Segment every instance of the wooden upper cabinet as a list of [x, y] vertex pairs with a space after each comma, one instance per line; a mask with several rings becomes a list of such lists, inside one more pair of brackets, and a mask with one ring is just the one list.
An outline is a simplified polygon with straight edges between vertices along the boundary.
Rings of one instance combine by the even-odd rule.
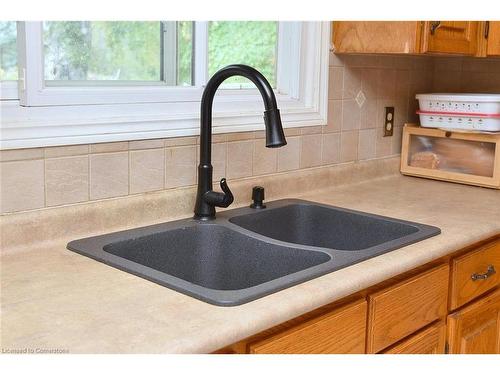
[[453, 354], [500, 354], [500, 289], [496, 291], [473, 304], [448, 316], [448, 336], [449, 352]]
[[487, 39], [486, 55], [491, 56], [500, 56], [500, 21], [488, 21], [485, 26], [485, 35]]
[[451, 54], [474, 55], [478, 54], [479, 40], [480, 22], [474, 21], [424, 21], [421, 53], [440, 53]]
[[334, 21], [332, 28], [332, 40], [335, 53], [389, 53], [410, 54], [419, 52], [421, 22], [397, 21]]
[[[448, 54], [478, 56], [495, 55], [500, 55], [500, 22], [464, 21], [334, 21], [332, 27], [332, 40], [333, 48], [336, 53], [377, 53], [392, 54]], [[486, 35], [489, 27], [490, 36], [487, 42]]]

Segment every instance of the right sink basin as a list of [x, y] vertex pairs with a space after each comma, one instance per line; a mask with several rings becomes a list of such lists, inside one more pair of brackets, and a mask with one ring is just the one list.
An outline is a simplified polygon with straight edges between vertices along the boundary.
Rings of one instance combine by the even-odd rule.
[[230, 222], [252, 232], [277, 240], [289, 243], [346, 251], [360, 251], [378, 248], [388, 251], [423, 239], [439, 233], [439, 228], [346, 209], [310, 203], [305, 201], [298, 201], [292, 202], [280, 201], [285, 204], [256, 211], [243, 215], [231, 217]]

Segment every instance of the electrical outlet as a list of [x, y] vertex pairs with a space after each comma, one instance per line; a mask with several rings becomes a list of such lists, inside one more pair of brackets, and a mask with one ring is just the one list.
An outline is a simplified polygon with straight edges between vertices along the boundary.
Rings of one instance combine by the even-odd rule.
[[393, 136], [394, 118], [394, 107], [385, 107], [384, 131], [384, 137]]

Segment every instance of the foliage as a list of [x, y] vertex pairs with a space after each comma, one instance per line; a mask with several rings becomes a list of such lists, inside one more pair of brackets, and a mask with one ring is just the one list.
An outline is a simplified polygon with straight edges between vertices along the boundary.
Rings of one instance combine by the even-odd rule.
[[[105, 80], [160, 81], [162, 76], [161, 67], [161, 29], [160, 22], [56, 21], [58, 22], [44, 22], [43, 32], [45, 71], [45, 80], [69, 80], [88, 81]], [[227, 21], [221, 22], [215, 21], [209, 23], [208, 72], [210, 76], [225, 65], [239, 63], [247, 64], [259, 69], [274, 86], [275, 83], [277, 22]], [[193, 22], [183, 21], [177, 23], [177, 85], [192, 85], [193, 34]], [[0, 22], [0, 78], [5, 79], [17, 79], [17, 74], [15, 22]], [[239, 85], [249, 83], [245, 78], [235, 77], [227, 82]]]
[[129, 80], [158, 81], [160, 77], [160, 24], [156, 22], [135, 22], [71, 21], [69, 22], [44, 22], [44, 38], [45, 78], [59, 80]]
[[17, 62], [16, 39], [16, 22], [10, 21], [2, 21], [0, 24], [0, 80], [17, 80]]
[[[261, 71], [271, 84], [275, 85], [276, 49], [277, 27], [277, 22], [235, 21], [226, 21], [224, 22], [210, 22], [209, 27], [209, 65], [208, 69], [210, 77], [214, 73], [219, 69], [230, 64], [239, 64], [243, 63], [252, 66]], [[249, 81], [245, 79], [237, 77], [227, 82], [240, 83], [244, 83]]]

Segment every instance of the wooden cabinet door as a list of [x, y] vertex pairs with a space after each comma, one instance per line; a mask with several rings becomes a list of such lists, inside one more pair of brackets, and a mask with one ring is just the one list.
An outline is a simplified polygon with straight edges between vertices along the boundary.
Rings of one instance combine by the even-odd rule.
[[486, 26], [487, 30], [486, 29], [487, 37], [487, 49], [486, 54], [489, 56], [500, 56], [500, 21], [488, 21]]
[[383, 352], [385, 354], [445, 354], [446, 326], [444, 322], [440, 321], [404, 340], [397, 344], [393, 347]]
[[447, 312], [447, 303], [449, 268], [448, 264], [444, 264], [368, 296], [369, 308], [367, 338], [367, 353], [373, 353], [379, 352], [437, 320], [445, 319]]
[[248, 352], [252, 354], [361, 354], [365, 352], [365, 340], [367, 305], [366, 301], [362, 300], [338, 309], [292, 328], [263, 340], [256, 341], [249, 344]]
[[335, 53], [419, 53], [420, 22], [412, 21], [334, 21], [332, 24], [332, 42]]
[[443, 53], [452, 54], [475, 55], [478, 53], [479, 36], [479, 22], [475, 21], [427, 21], [424, 23], [422, 43], [422, 52], [427, 53]]
[[453, 354], [500, 354], [500, 289], [487, 296], [477, 302], [456, 312], [448, 316], [448, 338], [449, 352]]

